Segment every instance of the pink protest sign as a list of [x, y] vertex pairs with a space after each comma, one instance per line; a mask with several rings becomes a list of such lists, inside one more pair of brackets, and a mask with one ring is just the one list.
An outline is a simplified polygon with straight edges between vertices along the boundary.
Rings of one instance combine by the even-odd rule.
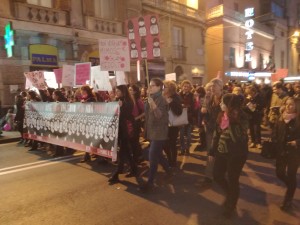
[[62, 79], [63, 69], [61, 68], [57, 69], [54, 69], [53, 71], [55, 75], [56, 79], [56, 81], [58, 84], [62, 83]]
[[75, 64], [75, 86], [79, 86], [87, 84], [85, 83], [90, 80], [91, 68], [91, 63], [89, 62], [87, 63], [81, 63]]
[[129, 40], [130, 58], [133, 59], [149, 59], [160, 58], [161, 53], [160, 52], [160, 40], [159, 36], [158, 17], [154, 15], [146, 15], [148, 16], [134, 18], [127, 20], [125, 25], [127, 32], [128, 42]]
[[130, 64], [129, 53], [128, 40], [125, 38], [121, 38], [119, 39], [103, 39], [99, 40], [100, 62], [102, 72], [103, 71], [130, 71]]

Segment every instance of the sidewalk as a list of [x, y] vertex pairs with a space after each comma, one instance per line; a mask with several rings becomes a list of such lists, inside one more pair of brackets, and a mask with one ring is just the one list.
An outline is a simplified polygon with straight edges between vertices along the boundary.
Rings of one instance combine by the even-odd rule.
[[6, 132], [8, 131], [3, 131], [2, 136], [1, 138], [0, 136], [0, 144], [9, 143], [11, 142], [15, 142], [20, 140], [20, 133], [17, 131], [12, 131]]

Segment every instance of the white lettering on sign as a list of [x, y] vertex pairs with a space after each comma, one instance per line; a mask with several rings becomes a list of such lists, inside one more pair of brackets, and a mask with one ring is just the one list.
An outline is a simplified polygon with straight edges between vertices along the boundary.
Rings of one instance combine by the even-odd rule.
[[253, 42], [247, 42], [246, 45], [246, 50], [249, 51], [253, 50], [254, 46], [253, 47]]
[[251, 62], [252, 60], [251, 54], [250, 53], [246, 53], [245, 56], [245, 61], [247, 62]]
[[[255, 22], [254, 20], [250, 18], [245, 21], [245, 26], [247, 29], [247, 31], [245, 33], [246, 38], [248, 41], [245, 45], [245, 51], [247, 51], [245, 54], [245, 62], [251, 62], [252, 60], [252, 58], [250, 52], [251, 51], [254, 49], [254, 45], [253, 40], [252, 42], [254, 32], [251, 28], [254, 26]], [[245, 11], [245, 18], [253, 17], [254, 15], [254, 9], [253, 7], [251, 8], [246, 8]]]
[[253, 27], [255, 22], [254, 21], [253, 19], [250, 19], [245, 21], [245, 26], [248, 28], [252, 28]]
[[245, 11], [245, 17], [250, 17], [254, 16], [254, 8], [246, 8]]
[[249, 31], [245, 32], [246, 37], [248, 40], [254, 38], [251, 36], [255, 33], [251, 30], [247, 30]]

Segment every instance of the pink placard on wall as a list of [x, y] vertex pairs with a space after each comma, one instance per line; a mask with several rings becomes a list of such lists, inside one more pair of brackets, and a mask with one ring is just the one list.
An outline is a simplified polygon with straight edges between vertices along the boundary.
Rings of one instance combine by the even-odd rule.
[[62, 77], [63, 69], [61, 68], [57, 69], [54, 69], [53, 71], [55, 75], [56, 79], [56, 81], [58, 84], [62, 83]]
[[160, 39], [159, 35], [158, 16], [154, 15], [149, 15], [142, 17], [138, 17], [127, 20], [125, 26], [127, 31], [127, 35], [129, 43], [130, 58], [134, 60], [135, 59], [149, 59], [160, 58], [161, 55], [160, 50]]
[[89, 62], [87, 63], [81, 63], [75, 64], [75, 86], [79, 86], [84, 85], [90, 80], [91, 68], [91, 63]]

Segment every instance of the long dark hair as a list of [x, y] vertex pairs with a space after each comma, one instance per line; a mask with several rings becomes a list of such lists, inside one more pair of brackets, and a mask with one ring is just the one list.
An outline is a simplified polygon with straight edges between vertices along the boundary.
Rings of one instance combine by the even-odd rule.
[[122, 98], [118, 98], [117, 100], [122, 100], [126, 102], [131, 102], [133, 104], [134, 101], [133, 101], [132, 97], [129, 92], [128, 89], [129, 88], [125, 85], [119, 85], [115, 87], [117, 88], [116, 89], [120, 90], [122, 94]]
[[[243, 110], [242, 109], [242, 104], [241, 97], [237, 95], [230, 93], [226, 94], [222, 97], [222, 99], [223, 103], [225, 104], [228, 110], [227, 114], [229, 119], [230, 124], [231, 123], [238, 124], [241, 122], [241, 118], [246, 117], [246, 116]], [[222, 117], [224, 113], [225, 112], [223, 112], [219, 114], [218, 119], [218, 123], [220, 123]]]
[[141, 93], [140, 88], [136, 85], [134, 84], [130, 86], [135, 93], [134, 92], [134, 96], [135, 100], [139, 99], [141, 95]]

